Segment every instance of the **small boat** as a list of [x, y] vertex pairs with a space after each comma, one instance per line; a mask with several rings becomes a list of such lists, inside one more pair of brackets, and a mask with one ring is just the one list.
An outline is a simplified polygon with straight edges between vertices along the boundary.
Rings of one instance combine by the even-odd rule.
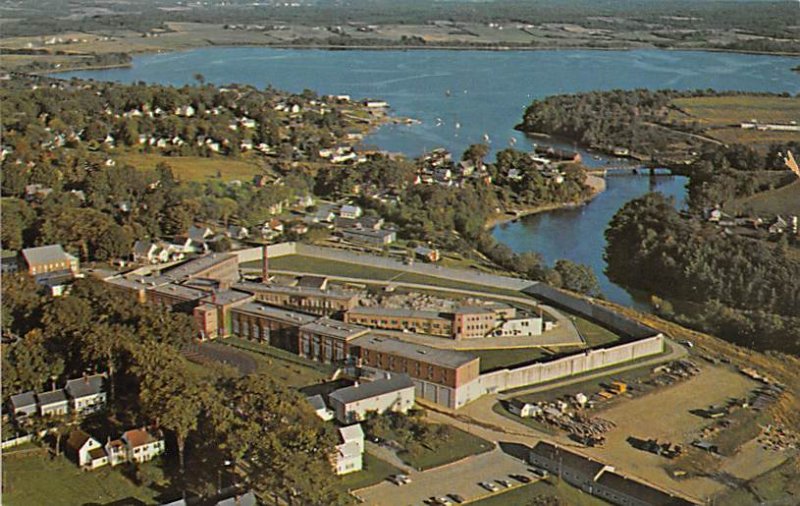
[[455, 124], [455, 128], [460, 130], [461, 126], [460, 122], [456, 122]]
[[490, 138], [488, 134], [484, 134], [483, 136], [483, 140], [488, 143], [491, 143]]
[[451, 92], [448, 88], [445, 92], [445, 94], [448, 98], [449, 97], [451, 96]]

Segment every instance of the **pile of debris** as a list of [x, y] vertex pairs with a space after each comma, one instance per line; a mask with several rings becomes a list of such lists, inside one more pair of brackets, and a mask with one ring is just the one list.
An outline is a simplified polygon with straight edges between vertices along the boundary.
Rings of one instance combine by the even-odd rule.
[[645, 383], [656, 387], [667, 386], [672, 384], [692, 377], [700, 372], [699, 366], [688, 360], [683, 359], [659, 366], [653, 369], [654, 376], [649, 379]]
[[787, 428], [782, 424], [776, 423], [768, 425], [763, 428], [757, 440], [764, 450], [778, 451], [782, 451], [800, 448], [800, 434]]

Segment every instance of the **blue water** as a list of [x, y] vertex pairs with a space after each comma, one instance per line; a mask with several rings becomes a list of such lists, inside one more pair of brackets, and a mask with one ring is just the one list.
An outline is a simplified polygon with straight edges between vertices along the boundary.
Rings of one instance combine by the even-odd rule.
[[[66, 79], [72, 76], [126, 82], [142, 81], [181, 85], [194, 82], [196, 72], [215, 84], [242, 83], [299, 92], [307, 88], [322, 94], [349, 94], [354, 98], [380, 98], [389, 102], [395, 115], [419, 119], [420, 125], [389, 125], [366, 138], [365, 143], [414, 156], [434, 147], [445, 147], [457, 154], [488, 135], [493, 150], [505, 148], [513, 141], [518, 149], [530, 149], [532, 141], [513, 129], [531, 100], [555, 94], [604, 89], [663, 88], [785, 92], [800, 93], [800, 77], [790, 69], [800, 63], [800, 58], [724, 53], [649, 50], [619, 51], [564, 50], [560, 51], [349, 51], [291, 50], [254, 47], [214, 48], [135, 57], [132, 68], [58, 74]], [[603, 274], [604, 231], [613, 213], [627, 201], [654, 189], [673, 195], [681, 204], [685, 194], [683, 178], [657, 178], [654, 184], [646, 177], [609, 177], [607, 191], [586, 207], [537, 215], [494, 229], [495, 236], [516, 251], [538, 250], [550, 261], [564, 257], [592, 266], [608, 299], [629, 305], [636, 303], [625, 290], [611, 283]], [[589, 165], [605, 164], [606, 158], [583, 157]]]

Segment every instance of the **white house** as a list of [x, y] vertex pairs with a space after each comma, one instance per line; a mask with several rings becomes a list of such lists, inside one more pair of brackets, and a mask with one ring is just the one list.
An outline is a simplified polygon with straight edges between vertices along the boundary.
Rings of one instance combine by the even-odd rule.
[[89, 376], [67, 380], [65, 389], [71, 400], [72, 410], [79, 415], [96, 412], [105, 406], [107, 398], [104, 390], [105, 374], [97, 374]]
[[414, 406], [415, 398], [415, 389], [414, 384], [406, 374], [392, 374], [386, 373], [386, 376], [367, 383], [357, 383], [353, 386], [340, 389], [333, 392], [329, 395], [329, 402], [337, 420], [342, 423], [351, 423], [364, 420], [367, 413], [373, 411], [379, 414], [389, 411], [405, 413]]
[[39, 407], [39, 411], [42, 416], [49, 416], [66, 415], [69, 409], [69, 402], [63, 389], [59, 389], [51, 391], [37, 394], [38, 403]]
[[322, 396], [320, 395], [315, 395], [307, 398], [307, 400], [318, 417], [324, 421], [331, 421], [334, 417], [334, 412], [330, 409], [326, 405]]
[[121, 438], [126, 447], [128, 460], [140, 463], [149, 461], [159, 455], [163, 454], [165, 450], [165, 442], [163, 436], [160, 432], [150, 431], [144, 428], [139, 429], [133, 429], [125, 432]]
[[362, 209], [358, 206], [352, 205], [343, 205], [340, 210], [340, 216], [344, 218], [356, 219], [360, 217], [363, 213]]
[[364, 434], [360, 424], [355, 424], [349, 426], [341, 427], [338, 431], [342, 442], [336, 446], [336, 453], [333, 463], [336, 474], [341, 475], [359, 471], [363, 468]]
[[108, 464], [108, 458], [104, 449], [101, 443], [82, 430], [75, 430], [69, 435], [66, 446], [73, 454], [78, 464], [81, 468], [95, 469]]

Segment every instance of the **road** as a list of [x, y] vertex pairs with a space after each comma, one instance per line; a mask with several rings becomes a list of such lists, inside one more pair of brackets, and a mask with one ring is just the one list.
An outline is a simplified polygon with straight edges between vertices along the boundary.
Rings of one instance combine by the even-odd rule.
[[500, 449], [500, 447], [489, 452], [471, 457], [424, 472], [408, 472], [412, 482], [406, 485], [399, 486], [387, 481], [367, 488], [355, 491], [355, 495], [369, 505], [394, 506], [421, 505], [423, 501], [432, 496], [443, 496], [449, 494], [458, 494], [471, 501], [493, 494], [478, 485], [482, 480], [492, 482], [497, 479], [505, 479], [517, 486], [522, 485], [508, 476], [512, 474], [522, 474], [533, 478], [524, 462]]

